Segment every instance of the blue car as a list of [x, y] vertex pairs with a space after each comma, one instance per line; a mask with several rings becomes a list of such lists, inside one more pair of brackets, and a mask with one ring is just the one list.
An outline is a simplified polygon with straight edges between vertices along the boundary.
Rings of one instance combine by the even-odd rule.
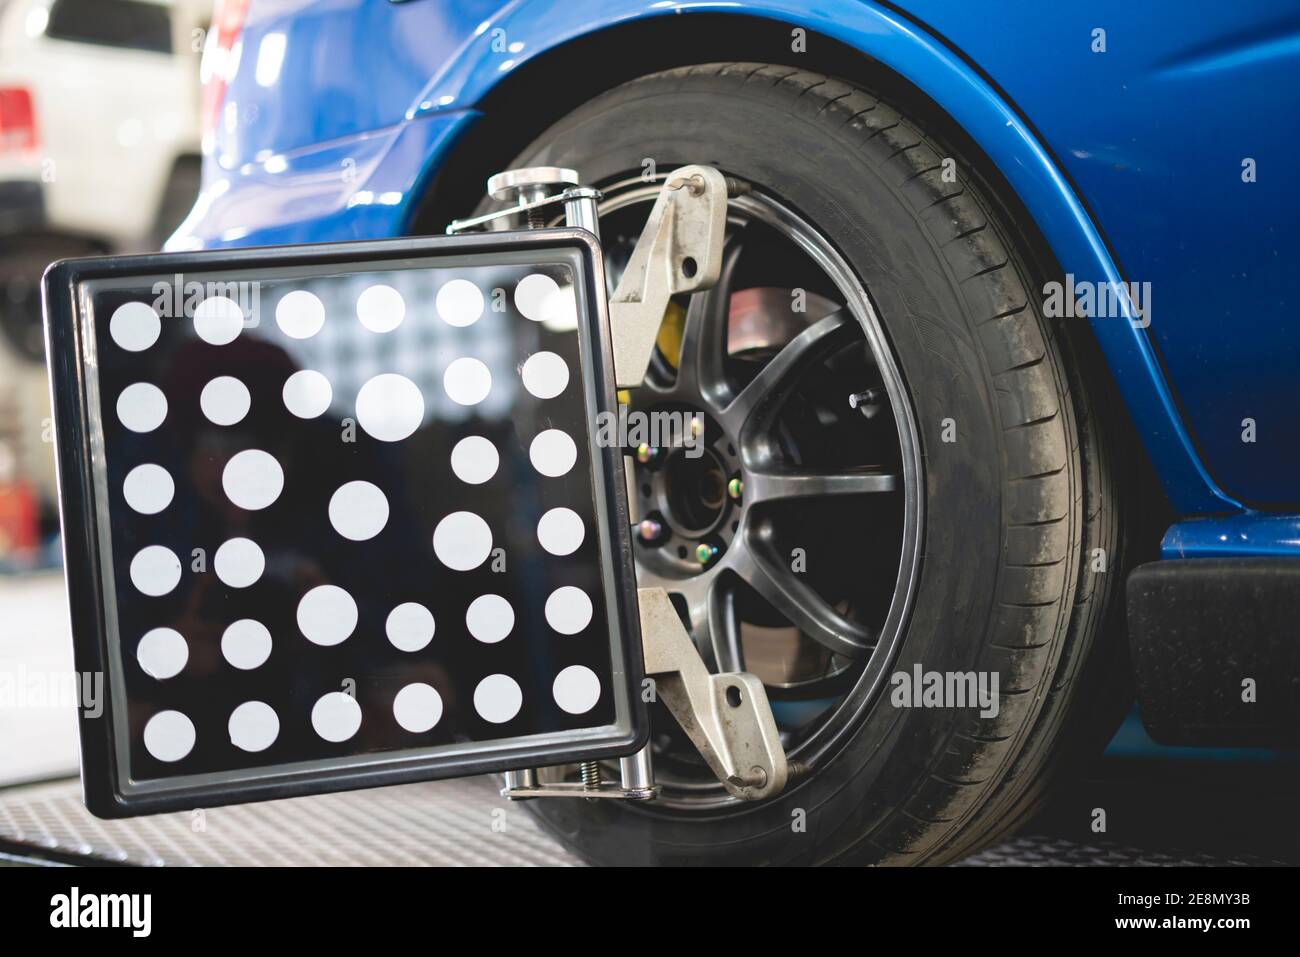
[[1300, 142], [1300, 6], [1293, 0], [1186, 6], [1171, 3], [908, 0], [677, 2], [672, 0], [223, 0], [207, 37], [203, 191], [167, 250], [186, 251], [442, 234], [451, 221], [501, 208], [482, 184], [500, 169], [559, 166], [600, 192], [600, 235], [613, 288], [668, 174], [685, 163], [713, 165], [729, 178], [726, 242], [718, 285], [669, 304], [644, 386], [619, 396], [631, 409], [682, 408], [723, 423], [697, 458], [640, 450], [631, 485], [638, 578], [664, 585], [711, 669], [750, 672], [764, 683], [791, 765], [784, 793], [754, 805], [729, 796], [676, 725], [652, 710], [651, 749], [662, 794], [656, 802], [533, 800], [529, 809], [582, 856], [607, 863], [841, 862], [942, 863], [966, 855], [1026, 821], [1056, 782], [1102, 747], [1136, 696], [1149, 732], [1163, 743], [1284, 744], [1297, 735], [1300, 666], [1290, 634], [1300, 610], [1300, 403], [1296, 401], [1300, 324], [1294, 319], [1300, 209], [1292, 168]]

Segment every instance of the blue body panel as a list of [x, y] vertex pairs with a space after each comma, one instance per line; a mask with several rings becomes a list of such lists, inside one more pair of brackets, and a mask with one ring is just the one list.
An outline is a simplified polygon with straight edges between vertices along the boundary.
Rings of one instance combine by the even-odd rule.
[[[1286, 310], [1299, 252], [1300, 195], [1286, 183], [1300, 135], [1294, 122], [1300, 100], [1300, 4], [1279, 0], [1201, 8], [1189, 17], [1182, 5], [1095, 0], [1077, 10], [1022, 0], [903, 0], [902, 13], [862, 0], [824, 0], [812, 9], [792, 0], [675, 3], [658, 0], [416, 0], [400, 4], [373, 0], [254, 0], [199, 204], [172, 242], [172, 248], [270, 244], [381, 237], [402, 233], [433, 175], [496, 82], [565, 42], [632, 19], [699, 12], [743, 14], [806, 27], [856, 48], [910, 79], [952, 116], [996, 163], [1037, 222], [1063, 268], [1079, 282], [1151, 282], [1150, 328], [1138, 328], [1128, 315], [1092, 318], [1092, 327], [1175, 509], [1182, 515], [1241, 514], [1300, 501], [1300, 410], [1293, 385], [1300, 356], [1300, 328]], [[283, 63], [258, 70], [263, 41], [272, 33], [285, 36]], [[1257, 163], [1257, 182], [1243, 182], [1241, 163], [1248, 156]], [[1093, 52], [1095, 28], [1106, 29], [1106, 52]], [[1255, 420], [1255, 442], [1242, 442], [1243, 419]]]
[[1300, 515], [1246, 513], [1241, 515], [1214, 517], [1177, 523], [1168, 530], [1162, 542], [1161, 557], [1167, 559], [1248, 557], [1295, 557], [1300, 554]]

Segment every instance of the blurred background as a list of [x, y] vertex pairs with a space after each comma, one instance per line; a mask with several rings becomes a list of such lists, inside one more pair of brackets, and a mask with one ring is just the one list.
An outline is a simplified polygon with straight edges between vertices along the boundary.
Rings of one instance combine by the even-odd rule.
[[0, 0], [0, 671], [14, 677], [8, 696], [0, 687], [0, 785], [76, 771], [75, 719], [72, 710], [55, 706], [16, 708], [11, 698], [23, 695], [22, 681], [48, 688], [50, 675], [72, 670], [59, 553], [57, 499], [41, 316], [40, 277], [48, 263], [66, 257], [157, 250], [193, 205], [200, 179], [200, 60], [212, 14], [213, 0]]

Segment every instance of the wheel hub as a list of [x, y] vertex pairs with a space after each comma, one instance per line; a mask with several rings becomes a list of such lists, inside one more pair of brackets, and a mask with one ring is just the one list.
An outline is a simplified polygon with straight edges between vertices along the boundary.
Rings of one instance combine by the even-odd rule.
[[721, 558], [734, 539], [743, 514], [741, 464], [734, 440], [696, 409], [688, 408], [685, 415], [704, 424], [701, 434], [682, 447], [664, 449], [646, 446], [639, 447], [635, 472], [640, 514], [647, 517], [638, 530], [643, 548], [652, 548], [684, 575], [698, 574]]

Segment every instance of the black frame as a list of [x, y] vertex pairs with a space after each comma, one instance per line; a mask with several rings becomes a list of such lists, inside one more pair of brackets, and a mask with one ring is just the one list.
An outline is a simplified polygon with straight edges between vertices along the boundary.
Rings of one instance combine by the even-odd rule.
[[518, 232], [65, 260], [52, 264], [44, 275], [43, 294], [66, 571], [76, 671], [105, 674], [102, 715], [94, 719], [79, 711], [83, 792], [87, 808], [97, 816], [109, 818], [273, 799], [626, 756], [645, 746], [649, 735], [648, 709], [641, 697], [643, 660], [622, 449], [595, 442], [595, 414], [589, 427], [597, 515], [602, 526], [601, 553], [613, 646], [623, 664], [619, 717], [610, 735], [581, 743], [563, 742], [510, 747], [488, 756], [460, 755], [413, 758], [398, 752], [358, 755], [334, 767], [292, 772], [247, 772], [250, 779], [234, 785], [191, 785], [131, 794], [117, 762], [113, 688], [107, 665], [109, 660], [89, 397], [87, 317], [79, 286], [87, 280], [173, 274], [189, 270], [335, 264], [353, 266], [372, 261], [511, 251], [565, 253], [572, 255], [580, 318], [579, 341], [583, 387], [597, 414], [617, 410], [603, 261], [599, 241], [584, 229], [558, 228]]

